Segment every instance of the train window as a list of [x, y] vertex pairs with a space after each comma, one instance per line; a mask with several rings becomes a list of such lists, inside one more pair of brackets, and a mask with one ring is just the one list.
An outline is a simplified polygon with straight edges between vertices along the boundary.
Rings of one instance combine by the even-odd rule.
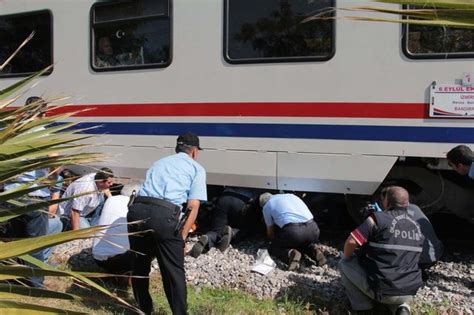
[[[46, 10], [17, 14], [0, 16], [0, 65], [4, 63], [28, 36], [34, 31], [34, 36], [3, 69], [0, 73], [0, 77], [23, 76], [29, 75], [45, 68], [53, 63], [52, 35], [52, 15], [50, 11]], [[51, 73], [50, 70], [47, 74]]]
[[[333, 17], [335, 0], [320, 0], [316, 1], [300, 0], [225, 0], [224, 43], [224, 57], [228, 63], [249, 63], [327, 60], [334, 56], [335, 46], [334, 31], [334, 19], [324, 19], [325, 17]], [[304, 18], [318, 14], [323, 18], [304, 23], [300, 23]]]
[[406, 56], [415, 59], [432, 59], [459, 58], [474, 57], [474, 30], [470, 29], [453, 28], [438, 26], [408, 25], [404, 26], [403, 49]]
[[171, 61], [171, 5], [170, 0], [125, 0], [127, 1], [98, 3], [92, 7], [91, 12], [92, 49], [91, 58], [92, 68], [96, 71], [127, 70], [141, 68], [165, 67], [169, 65]]

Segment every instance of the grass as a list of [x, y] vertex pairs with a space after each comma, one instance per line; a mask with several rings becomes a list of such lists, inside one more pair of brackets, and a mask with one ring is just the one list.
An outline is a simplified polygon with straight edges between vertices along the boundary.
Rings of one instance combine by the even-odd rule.
[[[312, 304], [295, 301], [287, 297], [279, 299], [270, 299], [260, 300], [248, 293], [239, 290], [227, 289], [216, 289], [208, 287], [203, 288], [191, 287], [188, 286], [188, 306], [189, 314], [203, 315], [224, 314], [254, 314], [258, 315], [269, 314], [315, 314], [317, 309], [316, 305]], [[61, 300], [49, 300], [41, 299], [41, 301], [30, 298], [23, 299], [21, 301], [45, 304], [49, 306], [85, 313], [102, 315], [109, 314], [132, 314], [127, 310], [119, 307], [109, 298], [92, 291], [87, 288], [78, 287], [60, 278], [52, 278], [48, 277], [46, 281], [46, 285], [51, 288], [58, 291], [65, 291], [71, 293], [78, 293], [87, 294], [96, 299], [94, 302], [65, 301]], [[154, 303], [156, 314], [171, 314], [161, 283], [161, 279], [159, 275], [155, 275], [151, 277], [150, 288]], [[130, 288], [126, 291], [118, 291], [119, 295], [134, 305], [133, 295]], [[103, 285], [112, 291], [118, 285], [113, 281], [107, 281]]]
[[[304, 315], [309, 314], [345, 314], [342, 300], [339, 308], [334, 304], [329, 312], [323, 307], [310, 303], [297, 301], [287, 296], [281, 298], [260, 300], [248, 293], [234, 289], [217, 289], [209, 287], [200, 288], [188, 286], [188, 310], [190, 315], [210, 315], [233, 314], [245, 315], [286, 314]], [[72, 282], [64, 279], [47, 277], [46, 282], [47, 286], [57, 291], [86, 294], [96, 298], [94, 302], [88, 302], [56, 300], [49, 300], [41, 299], [41, 301], [28, 297], [21, 301], [45, 304], [49, 306], [85, 313], [102, 315], [111, 314], [132, 314], [131, 312], [116, 305], [113, 300], [106, 296], [94, 292], [89, 289], [72, 285]], [[151, 277], [150, 286], [151, 294], [154, 300], [155, 314], [171, 314], [161, 283], [160, 274], [156, 274]], [[442, 310], [449, 306], [449, 300], [440, 303], [432, 304], [412, 305], [412, 314], [435, 315], [444, 313]], [[134, 305], [133, 295], [129, 287], [127, 291], [118, 289], [117, 294]], [[118, 287], [115, 281], [107, 281], [102, 284], [113, 292]]]
[[[204, 315], [239, 314], [315, 314], [312, 305], [288, 299], [287, 297], [275, 300], [271, 299], [260, 300], [248, 293], [234, 289], [217, 289], [209, 287], [200, 288], [188, 286], [188, 308], [189, 314]], [[159, 277], [156, 277], [152, 280], [153, 284], [153, 296], [156, 310], [158, 314], [171, 314], [167, 301], [161, 286], [161, 281]]]

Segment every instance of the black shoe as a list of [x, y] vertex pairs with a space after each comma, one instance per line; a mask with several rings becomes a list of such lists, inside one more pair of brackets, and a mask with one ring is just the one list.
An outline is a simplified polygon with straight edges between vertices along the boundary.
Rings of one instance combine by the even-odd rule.
[[410, 307], [404, 306], [406, 305], [402, 305], [398, 307], [395, 314], [398, 315], [410, 315], [411, 313], [411, 312], [409, 308]]
[[291, 249], [289, 252], [289, 256], [288, 271], [294, 271], [299, 269], [300, 267], [300, 261], [302, 256], [300, 252], [299, 251], [295, 249]]
[[316, 262], [318, 266], [322, 266], [326, 264], [327, 262], [326, 258], [322, 252], [322, 251], [318, 249], [317, 245], [313, 245], [310, 254], [310, 258], [311, 258], [316, 261]]
[[188, 254], [189, 255], [195, 258], [197, 258], [204, 250], [208, 244], [209, 240], [207, 235], [202, 235], [199, 239], [198, 241], [193, 247]]
[[222, 252], [224, 252], [229, 246], [231, 242], [232, 238], [232, 228], [229, 226], [225, 226], [223, 229], [222, 234], [223, 232], [222, 237], [218, 244], [217, 243], [217, 248]]
[[429, 279], [429, 275], [427, 271], [423, 269], [422, 270], [422, 280], [423, 282], [427, 282]]

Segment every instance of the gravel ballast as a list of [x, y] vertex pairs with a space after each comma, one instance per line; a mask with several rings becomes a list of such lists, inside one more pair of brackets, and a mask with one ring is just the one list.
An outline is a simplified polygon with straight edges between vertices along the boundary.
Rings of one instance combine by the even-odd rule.
[[[295, 272], [285, 271], [286, 266], [282, 263], [277, 261], [277, 267], [267, 275], [262, 275], [251, 271], [256, 259], [258, 249], [265, 248], [266, 242], [262, 239], [256, 239], [251, 241], [245, 241], [231, 246], [223, 253], [215, 248], [197, 258], [186, 256], [185, 261], [187, 283], [198, 289], [205, 287], [242, 290], [251, 293], [260, 299], [285, 297], [317, 305], [319, 309], [334, 313], [346, 309], [348, 305], [336, 266], [340, 258], [339, 249], [332, 246], [321, 244], [321, 248], [329, 261], [325, 266], [319, 267], [307, 257], [299, 270]], [[432, 309], [436, 310], [441, 314], [474, 314], [474, 295], [473, 291], [474, 275], [474, 255], [470, 248], [464, 252], [454, 252], [447, 248], [443, 259], [428, 271], [429, 279], [419, 291], [414, 302], [419, 310]], [[50, 260], [54, 263], [66, 263], [75, 270], [93, 271], [99, 270], [91, 256], [91, 248], [92, 242], [80, 240], [57, 246]], [[186, 246], [188, 250], [192, 247], [193, 243], [197, 241], [197, 237], [191, 237]], [[152, 273], [156, 272], [158, 268], [155, 261]]]

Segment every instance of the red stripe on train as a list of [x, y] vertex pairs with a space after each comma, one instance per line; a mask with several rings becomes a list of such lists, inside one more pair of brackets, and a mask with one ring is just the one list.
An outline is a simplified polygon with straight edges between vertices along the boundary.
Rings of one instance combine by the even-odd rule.
[[161, 116], [221, 116], [272, 117], [330, 117], [353, 118], [398, 118], [419, 119], [428, 117], [428, 104], [419, 103], [306, 103], [276, 102], [272, 103], [174, 103], [124, 104], [73, 105], [56, 109], [54, 113], [89, 109], [76, 115], [80, 117], [138, 117]]

